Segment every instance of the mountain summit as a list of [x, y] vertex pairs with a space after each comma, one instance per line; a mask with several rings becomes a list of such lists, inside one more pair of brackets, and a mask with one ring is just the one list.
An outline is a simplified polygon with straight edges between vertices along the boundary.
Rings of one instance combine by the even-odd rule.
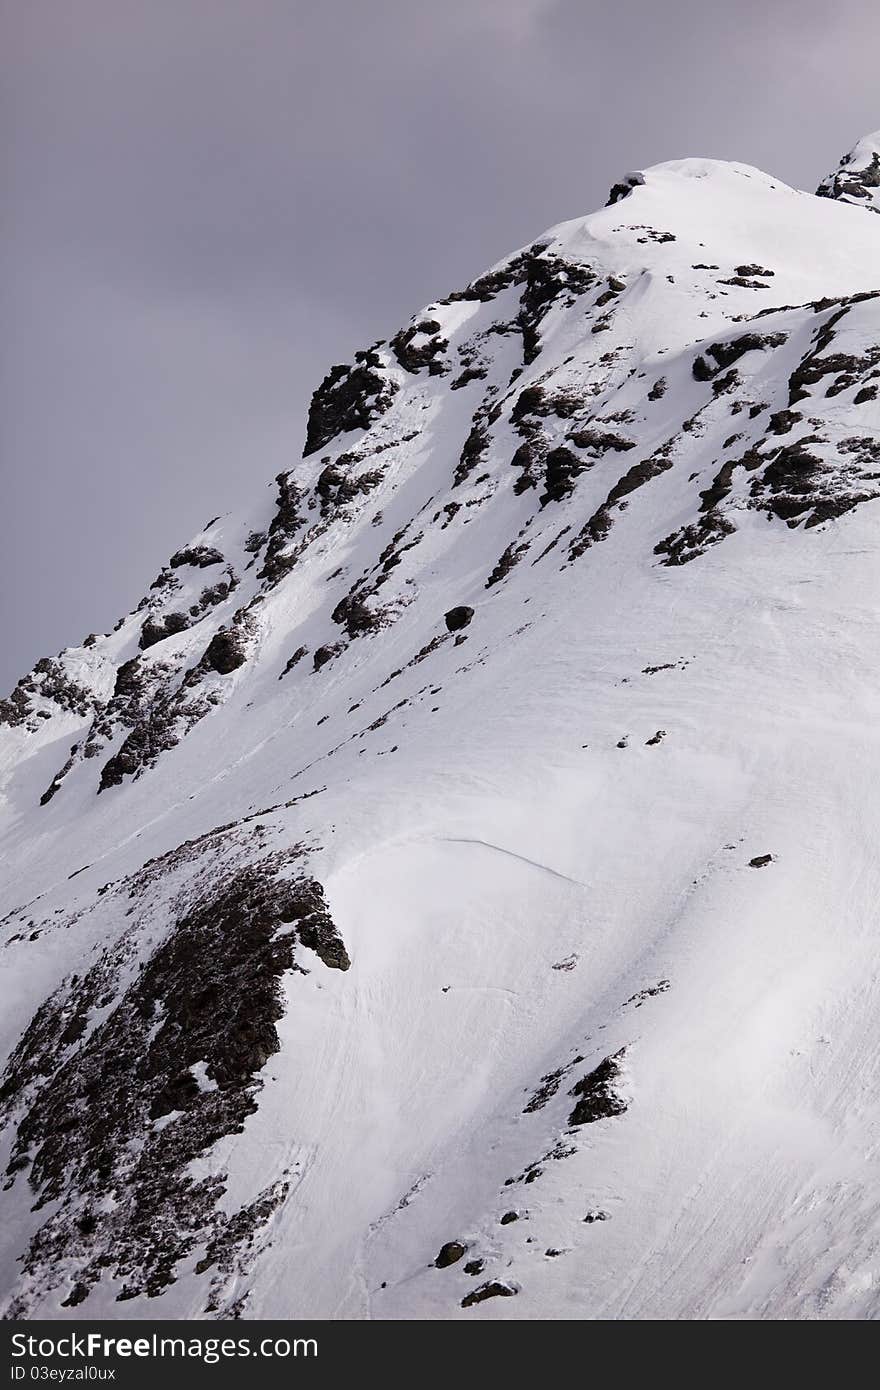
[[877, 936], [880, 837], [877, 622], [880, 471], [880, 221], [876, 217], [876, 138], [810, 196], [748, 166], [689, 158], [625, 176], [599, 212], [557, 226], [326, 375], [310, 402], [303, 457], [240, 517], [216, 517], [161, 568], [140, 604], [113, 629], [39, 662], [0, 706], [5, 1000], [3, 1292], [8, 1317], [634, 1318], [876, 1317], [876, 1179], [869, 1162], [880, 1113]]
[[821, 182], [817, 190], [818, 196], [835, 198], [880, 213], [880, 130], [859, 141], [853, 150], [843, 156], [838, 169]]

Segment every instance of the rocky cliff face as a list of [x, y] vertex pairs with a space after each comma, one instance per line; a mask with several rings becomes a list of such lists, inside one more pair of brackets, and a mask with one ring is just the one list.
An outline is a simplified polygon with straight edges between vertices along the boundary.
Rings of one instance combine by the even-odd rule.
[[880, 212], [880, 131], [859, 140], [855, 147], [841, 158], [839, 168], [821, 182], [817, 190], [818, 196], [834, 198], [876, 212]]
[[109, 632], [40, 662], [0, 705], [6, 962], [4, 1287], [9, 1313], [22, 1316], [582, 1317], [870, 1315], [870, 1185], [843, 1175], [877, 1115], [866, 1078], [877, 1065], [870, 944], [875, 897], [876, 516], [880, 485], [880, 224], [846, 204], [876, 212], [876, 152], [867, 140], [809, 197], [750, 167], [689, 159], [626, 176], [600, 212], [559, 226], [326, 375], [311, 401], [303, 457], [244, 518], [217, 517], [164, 565], [138, 607]]

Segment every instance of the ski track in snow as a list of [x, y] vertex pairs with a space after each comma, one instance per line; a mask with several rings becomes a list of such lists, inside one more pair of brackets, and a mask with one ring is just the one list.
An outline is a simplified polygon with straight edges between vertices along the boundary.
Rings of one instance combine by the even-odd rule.
[[473, 844], [491, 851], [507, 856], [553, 877], [585, 889], [589, 886], [544, 864], [535, 861], [527, 857], [481, 839], [471, 839], [451, 837], [441, 837], [446, 843]]

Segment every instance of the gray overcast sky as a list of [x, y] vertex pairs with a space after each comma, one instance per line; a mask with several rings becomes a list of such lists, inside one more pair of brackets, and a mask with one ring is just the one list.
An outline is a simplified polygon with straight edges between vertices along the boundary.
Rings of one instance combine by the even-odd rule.
[[665, 159], [697, 154], [743, 160], [810, 189], [860, 135], [880, 126], [876, 60], [880, 21], [874, 0], [375, 0], [0, 0], [3, 220], [0, 242], [2, 317], [0, 552], [0, 695], [39, 657], [108, 627], [140, 597], [166, 557], [210, 516], [238, 505], [300, 456], [307, 397], [330, 363], [396, 328], [423, 304], [465, 281], [554, 222], [594, 209], [619, 173]]

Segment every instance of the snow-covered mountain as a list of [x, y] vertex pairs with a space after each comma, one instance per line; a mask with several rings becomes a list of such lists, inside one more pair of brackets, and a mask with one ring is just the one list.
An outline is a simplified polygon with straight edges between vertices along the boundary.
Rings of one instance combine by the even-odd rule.
[[4, 886], [3, 1289], [9, 1317], [620, 1318], [878, 1317], [880, 889], [880, 546], [880, 218], [875, 135], [812, 196], [747, 166], [690, 158], [623, 177], [600, 212], [558, 226], [327, 375], [311, 401], [304, 452], [243, 517], [216, 517], [162, 568], [138, 608], [106, 633], [40, 662], [0, 706]]
[[829, 197], [852, 203], [880, 213], [880, 130], [860, 140], [852, 150], [841, 158], [839, 168], [820, 183], [816, 193], [820, 196]]

